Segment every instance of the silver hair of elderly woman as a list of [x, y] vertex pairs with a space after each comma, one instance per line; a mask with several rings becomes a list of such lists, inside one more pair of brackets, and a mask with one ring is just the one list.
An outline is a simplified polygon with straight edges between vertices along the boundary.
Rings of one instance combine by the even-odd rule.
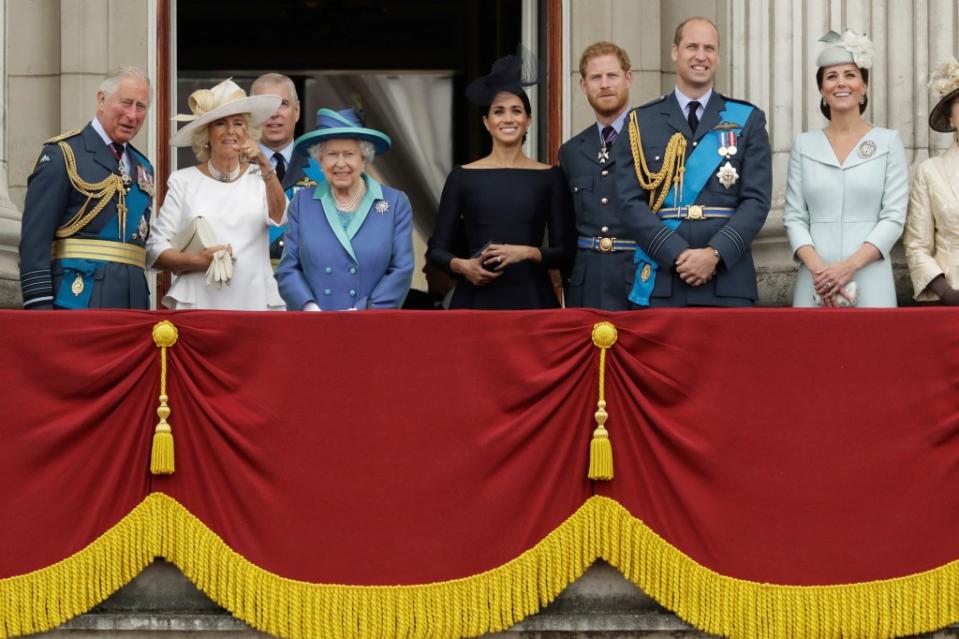
[[152, 104], [153, 91], [151, 82], [144, 69], [136, 65], [121, 65], [107, 72], [98, 90], [103, 93], [107, 100], [111, 98], [121, 81], [126, 78], [131, 77], [139, 78], [145, 82], [149, 89], [148, 98], [148, 102]]
[[[371, 142], [364, 140], [356, 140], [359, 145], [361, 155], [364, 162], [364, 166], [372, 162], [375, 157], [375, 148]], [[326, 141], [322, 141], [308, 148], [308, 153], [318, 164], [322, 164], [321, 159], [323, 146]]]
[[[201, 127], [194, 132], [191, 137], [191, 148], [198, 162], [205, 162], [210, 159], [209, 136], [209, 126], [214, 123], [213, 122]], [[244, 118], [246, 126], [247, 138], [259, 141], [261, 137], [262, 132], [260, 127], [253, 126], [251, 116], [247, 112], [239, 115]]]

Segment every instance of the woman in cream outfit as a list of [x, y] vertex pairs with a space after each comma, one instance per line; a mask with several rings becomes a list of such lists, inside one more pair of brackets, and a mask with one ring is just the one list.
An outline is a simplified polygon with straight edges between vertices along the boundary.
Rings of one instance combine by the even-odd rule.
[[[274, 95], [248, 96], [229, 78], [208, 90], [197, 90], [188, 98], [192, 115], [177, 117], [190, 122], [173, 136], [171, 144], [175, 146], [191, 145], [198, 160], [198, 165], [173, 172], [168, 181], [168, 189], [162, 206], [153, 223], [147, 246], [147, 266], [174, 272], [173, 282], [162, 303], [175, 309], [258, 310], [283, 310], [285, 306], [278, 292], [269, 257], [269, 226], [285, 225], [286, 197], [270, 163], [258, 146], [259, 125], [269, 119], [279, 106], [281, 98]], [[218, 244], [197, 253], [184, 253], [174, 246], [178, 235], [193, 224], [199, 217], [203, 217], [215, 234]], [[224, 260], [232, 262], [232, 278], [222, 281], [212, 281], [207, 272], [215, 260], [222, 269]]]
[[[925, 160], [917, 168], [910, 197], [909, 211], [904, 238], [904, 247], [916, 299], [920, 301], [940, 300], [946, 305], [959, 305], [959, 210], [959, 142], [954, 141], [951, 147], [941, 156]], [[942, 132], [956, 132], [959, 121], [959, 62], [953, 59], [943, 65], [932, 79], [930, 86], [941, 98], [930, 114], [929, 124], [932, 129]]]
[[784, 221], [792, 249], [801, 263], [793, 299], [793, 306], [837, 306], [852, 303], [857, 306], [896, 307], [896, 294], [889, 252], [901, 234], [906, 216], [908, 170], [902, 143], [896, 131], [873, 126], [861, 118], [867, 102], [868, 69], [871, 65], [872, 45], [865, 37], [848, 30], [842, 37], [832, 32], [822, 39], [828, 44], [817, 60], [817, 81], [822, 95], [821, 110], [831, 123], [823, 130], [800, 133], [792, 150], [788, 171]]

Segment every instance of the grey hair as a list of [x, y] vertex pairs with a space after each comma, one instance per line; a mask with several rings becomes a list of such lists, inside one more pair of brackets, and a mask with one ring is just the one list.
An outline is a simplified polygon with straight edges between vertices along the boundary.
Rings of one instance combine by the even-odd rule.
[[140, 79], [144, 81], [148, 87], [148, 104], [152, 104], [153, 91], [151, 82], [144, 69], [137, 65], [121, 65], [107, 72], [102, 81], [99, 90], [105, 97], [109, 101], [121, 81], [126, 78], [131, 77]]
[[[191, 147], [199, 163], [200, 162], [205, 162], [210, 159], [209, 136], [209, 127], [212, 122], [204, 126], [199, 127], [191, 136]], [[251, 116], [247, 113], [243, 113], [242, 116], [246, 124], [247, 137], [254, 140], [259, 140], [261, 136], [261, 128], [253, 126]]]
[[288, 89], [294, 104], [299, 104], [298, 94], [294, 83], [291, 78], [285, 75], [277, 73], [266, 73], [255, 79], [251, 86], [250, 91], [251, 95], [258, 95], [261, 89], [265, 89], [266, 87], [278, 84], [284, 84]]
[[[355, 139], [359, 145], [361, 155], [364, 161], [364, 165], [371, 163], [375, 157], [375, 148], [371, 142], [364, 140]], [[323, 146], [328, 141], [322, 141], [308, 148], [308, 153], [318, 164], [322, 164], [321, 160], [322, 156]]]

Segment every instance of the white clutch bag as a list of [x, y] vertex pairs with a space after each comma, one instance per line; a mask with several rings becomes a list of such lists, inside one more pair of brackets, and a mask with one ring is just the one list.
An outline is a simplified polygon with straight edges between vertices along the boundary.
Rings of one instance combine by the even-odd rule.
[[[840, 307], [847, 307], [856, 306], [858, 299], [857, 292], [858, 294], [857, 283], [854, 281], [850, 281], [844, 288], [850, 299], [848, 299], [841, 295], [837, 295]], [[822, 306], [822, 299], [820, 295], [814, 292], [813, 294], [814, 302], [818, 305]]]
[[212, 227], [206, 219], [202, 217], [197, 217], [192, 221], [190, 225], [178, 233], [175, 237], [172, 243], [174, 248], [184, 253], [192, 255], [200, 253], [207, 248], [219, 244], [214, 231]]

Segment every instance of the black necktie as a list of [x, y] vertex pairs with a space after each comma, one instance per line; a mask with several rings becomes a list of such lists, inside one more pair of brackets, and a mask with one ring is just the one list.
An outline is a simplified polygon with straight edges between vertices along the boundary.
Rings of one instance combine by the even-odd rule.
[[611, 126], [607, 126], [602, 129], [602, 136], [603, 146], [606, 147], [610, 146], [616, 138], [618, 134], [616, 130]]
[[277, 178], [281, 183], [285, 176], [286, 169], [286, 165], [284, 157], [280, 152], [274, 152], [273, 156], [276, 161], [275, 168]]
[[698, 108], [700, 107], [700, 103], [697, 101], [691, 101], [688, 106], [688, 114], [687, 121], [694, 135], [699, 123], [699, 119], [697, 113]]

